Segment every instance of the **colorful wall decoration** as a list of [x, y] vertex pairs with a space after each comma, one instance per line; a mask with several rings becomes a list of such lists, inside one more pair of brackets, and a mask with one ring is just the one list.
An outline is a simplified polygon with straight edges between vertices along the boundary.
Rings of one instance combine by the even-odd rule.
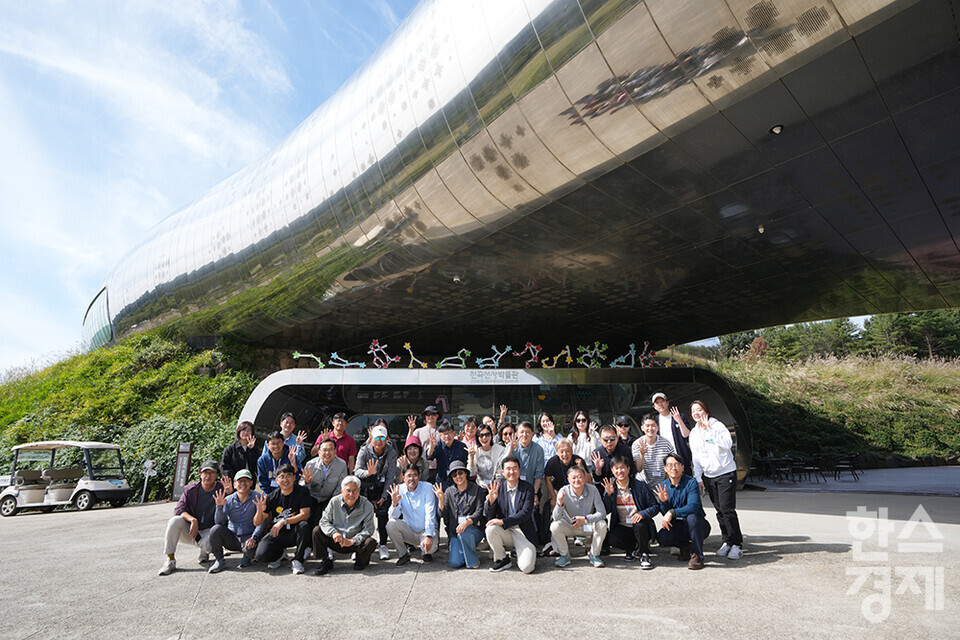
[[[544, 369], [553, 369], [560, 365], [568, 367], [574, 363], [584, 368], [602, 368], [607, 359], [608, 345], [597, 341], [590, 345], [578, 345], [575, 350], [579, 355], [573, 357], [570, 345], [566, 345], [556, 356], [540, 359], [542, 346], [527, 342], [522, 350], [514, 352], [509, 344], [502, 351], [495, 345], [491, 345], [492, 356], [474, 359], [479, 369], [499, 368], [502, 358], [509, 354], [513, 356], [529, 356], [524, 363], [524, 368], [530, 368], [538, 363]], [[613, 359], [607, 366], [613, 368], [688, 367], [695, 365], [693, 361], [673, 352], [675, 345], [669, 346], [670, 356], [658, 357], [656, 352], [650, 350], [649, 342], [645, 341], [641, 352], [637, 352], [636, 343], [631, 343], [627, 352]], [[317, 362], [319, 367], [366, 368], [368, 363], [348, 360], [340, 356], [337, 352], [331, 353], [328, 361], [314, 354], [293, 351], [293, 359], [310, 358]], [[380, 344], [379, 339], [373, 339], [366, 353], [372, 355], [371, 366], [378, 368], [386, 368], [400, 361], [400, 356], [391, 356], [387, 351], [388, 344]], [[446, 357], [435, 363], [434, 368], [467, 368], [467, 360], [472, 355], [469, 349], [461, 348], [456, 355]], [[429, 364], [415, 357], [411, 343], [405, 342], [403, 346], [410, 358], [407, 368], [428, 368]]]

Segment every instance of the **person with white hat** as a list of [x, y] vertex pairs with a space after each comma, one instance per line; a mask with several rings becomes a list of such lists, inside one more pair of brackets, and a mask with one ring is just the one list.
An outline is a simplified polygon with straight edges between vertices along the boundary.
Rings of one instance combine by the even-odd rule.
[[378, 418], [370, 432], [371, 440], [361, 447], [358, 454], [355, 474], [361, 481], [361, 492], [374, 506], [377, 523], [379, 543], [379, 556], [381, 560], [389, 559], [388, 536], [386, 526], [389, 519], [388, 511], [391, 503], [390, 488], [396, 483], [399, 472], [397, 464], [398, 453], [389, 437], [386, 422]]
[[672, 407], [665, 393], [659, 392], [653, 394], [651, 401], [658, 415], [659, 436], [668, 441], [682, 461], [684, 466], [688, 473], [693, 469], [692, 456], [689, 444], [690, 427], [693, 423], [687, 415], [681, 413], [676, 407]]

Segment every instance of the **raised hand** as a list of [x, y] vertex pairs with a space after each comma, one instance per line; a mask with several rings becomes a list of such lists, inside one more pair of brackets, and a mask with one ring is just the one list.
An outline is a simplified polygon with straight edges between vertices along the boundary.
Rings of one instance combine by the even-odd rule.
[[438, 433], [436, 430], [432, 430], [429, 435], [429, 440], [430, 448], [432, 449], [436, 446], [438, 437]]
[[508, 413], [508, 409], [507, 405], [501, 403], [500, 408], [500, 420], [503, 421]]
[[409, 434], [413, 433], [417, 426], [417, 421], [416, 416], [410, 414], [407, 418], [407, 422]]
[[591, 458], [594, 464], [595, 470], [597, 474], [601, 474], [604, 463], [604, 460], [598, 451], [596, 451], [592, 454]]
[[672, 418], [676, 421], [678, 425], [686, 426], [684, 422], [681, 414], [679, 410], [676, 406], [670, 407], [670, 414]]
[[665, 484], [660, 484], [655, 487], [654, 492], [657, 499], [661, 502], [665, 503], [669, 501], [669, 496]]
[[645, 456], [646, 454], [648, 449], [645, 438], [641, 438], [640, 449], [640, 451], [641, 455]]
[[441, 512], [444, 507], [444, 491], [442, 486], [440, 482], [438, 482], [433, 484], [433, 491], [438, 500], [438, 508]]
[[261, 493], [257, 493], [254, 497], [254, 502], [258, 512], [262, 513], [266, 513], [266, 501], [267, 503], [266, 495]]
[[292, 465], [297, 468], [297, 448], [290, 448], [288, 453], [288, 457]]
[[565, 498], [565, 492], [561, 490], [557, 493], [556, 504], [557, 507], [563, 507]]
[[319, 442], [322, 442], [327, 439], [330, 438], [333, 432], [332, 429], [327, 428], [329, 429], [322, 430], [319, 436]]
[[246, 448], [253, 448], [256, 443], [256, 436], [252, 431], [243, 443]]
[[516, 433], [506, 436], [506, 442], [504, 443], [507, 447], [507, 453], [511, 452], [516, 447], [518, 440]]
[[372, 477], [376, 476], [377, 470], [377, 460], [372, 458], [367, 462], [366, 469], [368, 476]]
[[607, 495], [614, 495], [614, 484], [612, 478], [605, 478], [602, 482], [603, 487]]
[[302, 430], [296, 434], [296, 444], [299, 448], [302, 444], [306, 439], [309, 434], [305, 431]]
[[310, 485], [313, 481], [313, 474], [311, 469], [309, 466], [305, 466], [302, 471], [302, 478], [305, 484]]
[[225, 490], [225, 494], [233, 493], [234, 489], [232, 480], [228, 475], [224, 475], [221, 479], [221, 483]]
[[488, 500], [490, 504], [494, 504], [496, 501], [498, 496], [500, 483], [495, 481], [490, 483], [488, 487]]
[[220, 507], [225, 506], [226, 502], [226, 492], [223, 488], [219, 491], [215, 492], [214, 497], [215, 505]]
[[468, 455], [472, 458], [475, 457], [477, 451], [477, 447], [476, 442], [471, 442], [467, 444]]
[[390, 497], [391, 495], [392, 505], [395, 507], [399, 505], [400, 499], [400, 492], [399, 485], [393, 485], [389, 491]]

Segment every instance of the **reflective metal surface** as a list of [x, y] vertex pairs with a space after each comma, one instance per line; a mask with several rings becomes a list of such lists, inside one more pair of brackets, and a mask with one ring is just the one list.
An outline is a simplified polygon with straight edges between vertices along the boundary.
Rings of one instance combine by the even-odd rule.
[[272, 152], [161, 222], [110, 273], [84, 319], [84, 336], [90, 346], [162, 324], [185, 336], [227, 335], [264, 345], [324, 352], [364, 349], [373, 337], [413, 343], [419, 353], [445, 356], [463, 346], [532, 340], [555, 352], [567, 343], [650, 341], [657, 346], [773, 324], [888, 311], [960, 306], [960, 53], [956, 21], [950, 0], [424, 0], [373, 58]]

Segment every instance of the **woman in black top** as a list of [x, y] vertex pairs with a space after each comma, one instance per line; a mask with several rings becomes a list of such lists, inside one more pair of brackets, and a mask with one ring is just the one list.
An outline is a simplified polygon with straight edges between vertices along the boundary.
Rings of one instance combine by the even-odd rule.
[[228, 478], [232, 481], [237, 471], [241, 469], [248, 469], [253, 476], [254, 486], [256, 486], [257, 474], [257, 461], [261, 453], [262, 445], [258, 446], [252, 422], [244, 421], [237, 426], [236, 433], [236, 440], [225, 449], [222, 456], [221, 467], [224, 479]]

